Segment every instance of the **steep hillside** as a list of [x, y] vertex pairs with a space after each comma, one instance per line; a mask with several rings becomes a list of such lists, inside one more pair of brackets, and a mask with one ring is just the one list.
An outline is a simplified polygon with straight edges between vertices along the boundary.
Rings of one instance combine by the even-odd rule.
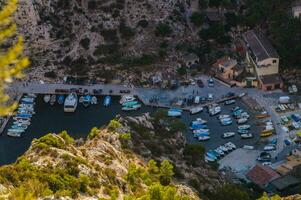
[[199, 199], [189, 187], [180, 184], [175, 181], [171, 181], [172, 171], [172, 167], [167, 160], [161, 162], [161, 166], [157, 166], [156, 162], [152, 160], [148, 163], [123, 145], [131, 141], [128, 133], [123, 133], [123, 127], [116, 121], [112, 121], [107, 128], [101, 130], [94, 128], [86, 141], [81, 140], [75, 141], [65, 132], [58, 134], [49, 134], [39, 139], [34, 140], [29, 150], [13, 164], [1, 167], [0, 169], [1, 197], [5, 199], [35, 199], [39, 196], [46, 200], [50, 197], [68, 197], [71, 199], [133, 199], [139, 198], [154, 199], [156, 195], [169, 197], [175, 199]]
[[141, 0], [137, 1], [131, 0], [69, 0], [71, 1], [57, 0], [50, 1], [42, 0], [21, 0], [18, 11], [16, 15], [16, 21], [19, 26], [19, 30], [25, 37], [29, 47], [28, 52], [33, 62], [33, 68], [40, 66], [36, 72], [49, 71], [60, 68], [62, 72], [66, 71], [71, 74], [87, 75], [96, 74], [106, 76], [101, 73], [103, 68], [108, 66], [110, 67], [119, 66], [128, 67], [138, 65], [147, 65], [154, 62], [160, 66], [160, 63], [176, 63], [178, 56], [172, 49], [183, 40], [194, 40], [192, 32], [186, 25], [186, 1], [182, 0], [171, 1], [159, 0]]

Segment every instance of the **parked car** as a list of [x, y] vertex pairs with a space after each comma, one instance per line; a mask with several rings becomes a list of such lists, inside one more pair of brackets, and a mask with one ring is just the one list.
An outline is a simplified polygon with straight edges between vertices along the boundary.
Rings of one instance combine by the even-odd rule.
[[258, 161], [265, 162], [270, 162], [271, 160], [271, 154], [267, 152], [261, 152], [261, 153], [257, 159]]
[[226, 97], [230, 98], [228, 97], [234, 97], [235, 95], [236, 94], [232, 92], [228, 92], [226, 95]]
[[208, 86], [210, 87], [214, 87], [214, 82], [213, 78], [210, 78], [208, 81]]
[[214, 99], [213, 94], [209, 93], [208, 95], [208, 99], [209, 101], [213, 101], [213, 97]]
[[200, 88], [203, 88], [204, 86], [203, 82], [200, 78], [198, 81], [197, 79], [197, 83]]

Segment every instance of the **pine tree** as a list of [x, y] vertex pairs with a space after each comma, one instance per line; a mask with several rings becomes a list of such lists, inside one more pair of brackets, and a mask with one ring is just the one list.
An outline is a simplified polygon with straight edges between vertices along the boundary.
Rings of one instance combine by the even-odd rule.
[[12, 111], [17, 107], [16, 103], [8, 103], [9, 97], [6, 92], [8, 85], [16, 78], [21, 78], [23, 75], [22, 70], [29, 65], [29, 59], [23, 55], [24, 44], [23, 46], [23, 39], [21, 36], [17, 36], [17, 27], [13, 20], [13, 15], [17, 8], [18, 0], [7, 0], [4, 5], [0, 11], [0, 45], [6, 45], [11, 43], [11, 45], [8, 49], [1, 48], [0, 53], [0, 116], [4, 116], [12, 113]]
[[173, 166], [168, 160], [164, 160], [161, 164], [160, 169], [160, 183], [164, 186], [169, 185], [171, 181], [174, 174], [173, 170]]

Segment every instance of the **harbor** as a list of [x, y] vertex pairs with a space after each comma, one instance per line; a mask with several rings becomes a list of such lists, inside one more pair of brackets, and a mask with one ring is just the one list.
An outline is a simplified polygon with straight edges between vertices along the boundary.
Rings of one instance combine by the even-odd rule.
[[[123, 99], [118, 96], [111, 96], [110, 104], [105, 104], [109, 95], [97, 95], [97, 104], [91, 104], [86, 107], [83, 103], [84, 94], [77, 97], [82, 99], [73, 112], [65, 112], [63, 102], [59, 103], [60, 95], [56, 95], [56, 103], [51, 103], [51, 95], [38, 95], [35, 99], [35, 104], [34, 109], [36, 113], [31, 116], [30, 124], [20, 138], [15, 138], [7, 136], [8, 130], [16, 125], [13, 117], [11, 118], [1, 136], [0, 143], [4, 153], [4, 149], [9, 149], [14, 147], [14, 151], [9, 154], [0, 154], [0, 164], [7, 164], [15, 161], [17, 157], [23, 154], [28, 148], [31, 142], [34, 138], [38, 138], [48, 133], [58, 133], [65, 130], [76, 139], [81, 138], [85, 138], [93, 127], [101, 127], [105, 125], [112, 119], [118, 115], [129, 116], [139, 115], [146, 112], [153, 112], [158, 109], [152, 106], [147, 106], [137, 99]], [[217, 115], [211, 116], [204, 108], [192, 116], [186, 108], [181, 115], [181, 119], [187, 126], [186, 136], [188, 143], [203, 144], [208, 150], [213, 149], [230, 141], [238, 147], [246, 145], [254, 145], [258, 146], [259, 137], [259, 130], [256, 126], [254, 120], [254, 115], [251, 115], [248, 122], [252, 127], [250, 129], [255, 136], [247, 140], [243, 140], [237, 133], [234, 137], [222, 139], [222, 134], [228, 132], [237, 132], [238, 128], [238, 124], [234, 122], [226, 126], [221, 125]], [[207, 141], [199, 141], [198, 138], [195, 138], [193, 133], [189, 128], [192, 122], [198, 118], [201, 118], [207, 121], [207, 124], [211, 134], [211, 139]], [[233, 108], [238, 106], [244, 110], [248, 108], [238, 99], [234, 104], [228, 105], [220, 104], [222, 108], [220, 114], [231, 114]], [[130, 112], [124, 109], [127, 104], [130, 108], [131, 105], [139, 105], [139, 110], [135, 109]], [[21, 100], [21, 104], [24, 99], [30, 101], [26, 95]], [[131, 95], [125, 95], [122, 97], [131, 97]], [[64, 95], [64, 99], [67, 100], [67, 95]], [[172, 108], [171, 104], [168, 108]]]

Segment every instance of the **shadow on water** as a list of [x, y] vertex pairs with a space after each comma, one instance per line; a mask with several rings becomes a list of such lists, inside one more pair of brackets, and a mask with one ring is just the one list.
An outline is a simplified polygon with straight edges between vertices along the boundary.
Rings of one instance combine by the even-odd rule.
[[[123, 115], [132, 116], [139, 115], [146, 112], [152, 112], [156, 109], [148, 107], [144, 107], [138, 111], [130, 112], [121, 112], [121, 106], [118, 102], [120, 97], [112, 97], [112, 104], [108, 107], [104, 107], [102, 103], [104, 97], [100, 97], [99, 104], [90, 106], [86, 109], [81, 105], [79, 105], [75, 113], [63, 113], [63, 106], [58, 104], [51, 106], [43, 102], [43, 96], [38, 96], [36, 103], [35, 110], [37, 114], [32, 117], [32, 124], [21, 138], [14, 138], [6, 136], [6, 130], [0, 137], [0, 165], [12, 163], [28, 149], [31, 143], [34, 138], [39, 138], [48, 133], [57, 133], [66, 130], [69, 134], [75, 138], [85, 138], [93, 127], [100, 127], [105, 125], [118, 114]], [[238, 134], [234, 138], [228, 139], [222, 139], [221, 134], [225, 132], [237, 130], [237, 126], [234, 122], [232, 126], [221, 126], [216, 117], [210, 117], [208, 113], [204, 112], [192, 116], [187, 112], [184, 113], [181, 119], [188, 127], [190, 122], [196, 118], [200, 117], [208, 121], [208, 126], [210, 130], [211, 138], [209, 141], [203, 142], [199, 142], [193, 138], [192, 132], [188, 130], [186, 134], [188, 143], [195, 143], [204, 145], [207, 149], [211, 149], [223, 144], [226, 142], [231, 141], [238, 146], [241, 146], [245, 144], [252, 145], [256, 144], [259, 138], [259, 134], [255, 134], [255, 139], [241, 140]], [[229, 114], [233, 106], [224, 106], [222, 110], [222, 114]], [[254, 124], [251, 129], [251, 133], [259, 133]], [[245, 106], [239, 102], [236, 104], [246, 110]], [[12, 122], [11, 120], [7, 127], [11, 126]]]

